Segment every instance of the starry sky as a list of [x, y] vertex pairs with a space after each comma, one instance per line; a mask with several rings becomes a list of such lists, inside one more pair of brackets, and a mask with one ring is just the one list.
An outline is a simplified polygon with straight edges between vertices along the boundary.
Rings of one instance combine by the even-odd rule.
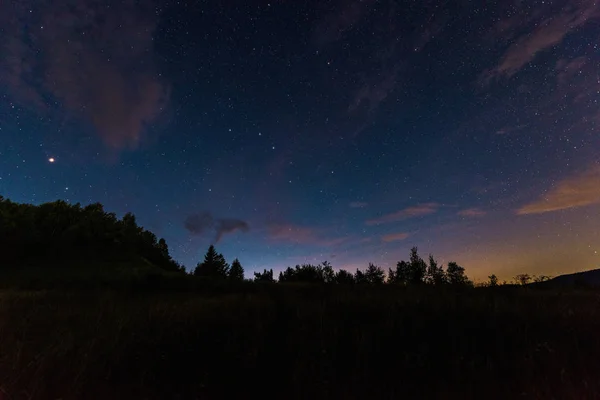
[[509, 281], [517, 272], [554, 275], [600, 267], [600, 4], [596, 0], [546, 1], [513, 0], [484, 2], [442, 0], [309, 0], [197, 1], [1, 0], [0, 5], [0, 194], [15, 201], [37, 204], [58, 199], [83, 203], [100, 202], [119, 215], [132, 211], [140, 224], [168, 241], [173, 257], [192, 269], [212, 242], [230, 260], [238, 256], [247, 272], [329, 260], [335, 268], [362, 269], [371, 261], [386, 269], [405, 257], [413, 245], [445, 262], [455, 260], [466, 267], [469, 276], [481, 282], [492, 272]]

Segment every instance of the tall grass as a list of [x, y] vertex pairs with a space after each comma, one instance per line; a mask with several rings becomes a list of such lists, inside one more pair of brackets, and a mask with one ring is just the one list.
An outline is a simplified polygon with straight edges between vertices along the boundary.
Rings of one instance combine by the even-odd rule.
[[472, 289], [457, 292], [386, 287], [337, 287], [290, 285], [242, 285], [235, 287], [179, 287], [171, 283], [152, 282], [144, 287], [131, 286], [117, 290], [94, 288], [82, 290], [6, 290], [0, 293], [0, 387], [6, 399], [211, 399], [253, 396], [293, 399], [316, 398], [493, 398], [600, 398], [600, 317], [600, 295], [593, 291], [565, 293], [516, 289], [502, 290]]

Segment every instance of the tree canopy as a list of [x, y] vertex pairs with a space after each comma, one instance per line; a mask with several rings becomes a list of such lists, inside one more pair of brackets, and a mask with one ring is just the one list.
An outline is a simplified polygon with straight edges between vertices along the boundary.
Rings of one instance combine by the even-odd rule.
[[262, 273], [260, 272], [254, 272], [254, 281], [257, 282], [271, 282], [271, 283], [275, 281], [274, 279], [273, 270], [271, 269], [268, 270], [264, 269]]
[[36, 205], [15, 203], [0, 196], [0, 243], [2, 243], [1, 265], [22, 265], [31, 264], [56, 265], [91, 259], [104, 261], [142, 259], [162, 269], [170, 271], [180, 271], [184, 269], [171, 258], [165, 239], [157, 239], [155, 234], [139, 226], [134, 215], [128, 212], [119, 220], [114, 213], [105, 212], [102, 204], [96, 203], [85, 206], [58, 201]]

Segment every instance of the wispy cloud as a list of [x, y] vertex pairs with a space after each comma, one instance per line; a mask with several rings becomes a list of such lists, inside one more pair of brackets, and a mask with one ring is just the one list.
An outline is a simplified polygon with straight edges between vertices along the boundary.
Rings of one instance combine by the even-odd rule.
[[565, 85], [570, 83], [572, 77], [577, 74], [581, 72], [582, 67], [586, 64], [587, 60], [585, 56], [581, 56], [571, 60], [563, 59], [558, 60], [556, 64], [555, 68], [557, 75], [557, 81], [559, 85]]
[[365, 222], [368, 225], [377, 225], [381, 224], [394, 222], [411, 218], [432, 214], [438, 211], [440, 207], [439, 203], [435, 203], [426, 203], [406, 208], [396, 212], [384, 215], [378, 218], [370, 219]]
[[[503, 55], [498, 65], [480, 76], [482, 84], [486, 84], [494, 79], [512, 76], [533, 60], [537, 54], [550, 48], [560, 43], [566, 35], [583, 25], [591, 19], [600, 17], [600, 3], [594, 0], [582, 0], [575, 2], [571, 2], [555, 15], [539, 22], [534, 19], [519, 18], [514, 20], [514, 24], [510, 24], [507, 29], [514, 30], [530, 26], [535, 27], [528, 32], [514, 39]], [[505, 35], [514, 35], [514, 33], [504, 29], [498, 31]]]
[[310, 227], [302, 226], [287, 223], [285, 224], [273, 224], [268, 226], [268, 236], [272, 241], [314, 245], [331, 246], [342, 244], [346, 239], [346, 237], [330, 238], [325, 237], [318, 229]]
[[394, 233], [381, 236], [381, 240], [387, 243], [388, 242], [402, 241], [410, 236], [408, 233], [402, 232], [398, 232], [400, 233]]
[[147, 126], [153, 123], [166, 107], [170, 93], [169, 86], [160, 78], [154, 61], [153, 36], [157, 23], [154, 7], [149, 2], [144, 4], [129, 0], [119, 2], [118, 6], [108, 8], [100, 2], [92, 0], [67, 0], [58, 2], [40, 0], [20, 2], [9, 10], [0, 3], [0, 23], [3, 27], [5, 40], [0, 45], [0, 56], [7, 63], [0, 63], [0, 84], [6, 85], [13, 100], [29, 107], [44, 109], [46, 104], [60, 104], [67, 113], [89, 123], [108, 147], [114, 149], [135, 148], [139, 143]]
[[486, 211], [482, 210], [478, 208], [468, 208], [470, 209], [465, 209], [460, 211], [457, 213], [459, 216], [475, 218], [476, 217], [481, 217], [487, 215]]
[[350, 208], [364, 208], [368, 206], [368, 203], [359, 201], [353, 201], [355, 202], [351, 202], [349, 205]]
[[237, 219], [231, 218], [222, 218], [216, 220], [215, 228], [216, 230], [216, 237], [215, 242], [219, 242], [223, 235], [231, 233], [238, 231], [245, 232], [249, 232], [249, 224], [245, 221]]
[[535, 201], [524, 206], [517, 210], [517, 215], [537, 214], [568, 209], [596, 204], [600, 204], [600, 166], [596, 166], [583, 173], [569, 177], [556, 183], [553, 188], [549, 189], [546, 194]]

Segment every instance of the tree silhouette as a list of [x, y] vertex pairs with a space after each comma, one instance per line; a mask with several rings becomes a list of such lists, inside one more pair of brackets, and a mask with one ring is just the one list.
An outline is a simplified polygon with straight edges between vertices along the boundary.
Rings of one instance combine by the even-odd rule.
[[523, 286], [528, 284], [531, 280], [531, 276], [528, 274], [518, 274], [520, 275], [516, 275], [515, 278], [514, 278], [517, 283], [518, 284]]
[[244, 270], [241, 264], [237, 258], [232, 262], [230, 269], [229, 270], [229, 279], [235, 281], [243, 281], [244, 279]]
[[264, 269], [262, 273], [258, 272], [254, 272], [254, 281], [257, 282], [274, 282], [273, 271], [272, 269], [268, 270]]
[[229, 267], [222, 254], [218, 253], [213, 245], [211, 244], [208, 249], [203, 262], [198, 264], [194, 271], [194, 275], [214, 279], [219, 279], [228, 277]]
[[545, 282], [551, 279], [551, 276], [544, 275], [541, 275], [537, 276], [533, 276], [533, 282], [538, 283]]
[[454, 285], [470, 285], [471, 283], [465, 274], [465, 269], [457, 264], [457, 263], [452, 261], [448, 263], [447, 271], [446, 273], [449, 284]]
[[354, 276], [354, 280], [356, 284], [367, 284], [369, 283], [364, 272], [363, 272], [359, 269], [358, 268]]
[[498, 286], [499, 282], [497, 277], [495, 274], [491, 274], [493, 275], [488, 276], [489, 281], [488, 282], [488, 286], [493, 287], [494, 287]]
[[411, 268], [410, 264], [405, 261], [401, 261], [397, 263], [395, 271], [391, 269], [389, 271], [388, 282], [392, 284], [408, 285], [410, 282], [411, 272]]
[[355, 283], [354, 275], [351, 273], [345, 270], [341, 269], [340, 271], [339, 269], [335, 275], [335, 282], [339, 284], [351, 284]]
[[446, 275], [444, 271], [442, 266], [438, 265], [437, 261], [434, 259], [433, 255], [429, 255], [429, 265], [427, 266], [426, 277], [426, 282], [433, 285], [441, 285], [445, 284], [447, 280]]
[[332, 266], [331, 265], [328, 261], [324, 261], [321, 265], [321, 269], [324, 283], [334, 283], [335, 281], [335, 273]]
[[295, 268], [287, 267], [284, 271], [280, 272], [279, 278], [279, 282], [285, 283], [286, 282], [324, 283], [333, 283], [335, 278], [335, 274], [331, 265], [327, 262], [324, 262], [320, 265], [313, 265], [309, 264], [297, 265]]
[[424, 283], [426, 271], [427, 266], [424, 260], [419, 256], [417, 247], [412, 247], [410, 255], [410, 264], [408, 284], [420, 284]]
[[370, 284], [383, 284], [385, 279], [385, 272], [381, 268], [377, 266], [372, 263], [370, 263], [364, 274], [366, 282]]

